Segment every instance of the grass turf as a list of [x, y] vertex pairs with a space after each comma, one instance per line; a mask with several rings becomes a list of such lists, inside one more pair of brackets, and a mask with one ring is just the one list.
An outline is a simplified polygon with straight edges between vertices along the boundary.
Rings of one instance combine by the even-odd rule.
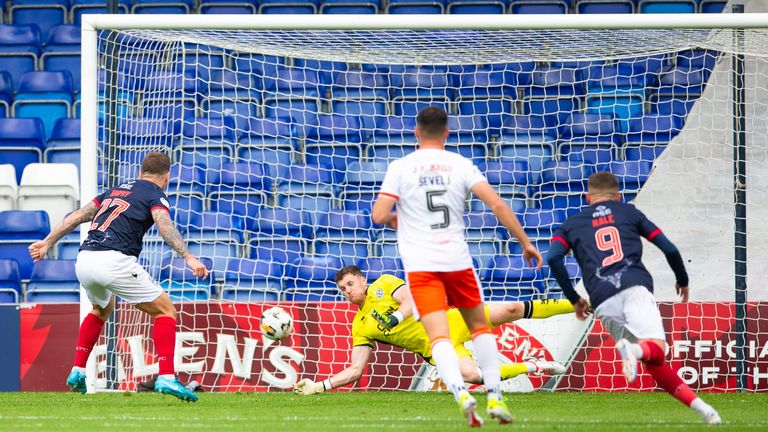
[[[67, 393], [0, 393], [0, 431], [48, 430], [52, 431], [121, 430], [151, 431], [156, 430], [262, 430], [276, 432], [299, 430], [316, 431], [361, 430], [375, 431], [384, 429], [430, 431], [465, 430], [466, 426], [454, 402], [448, 394], [397, 392], [333, 393], [311, 396], [297, 396], [290, 393], [261, 393], [201, 394], [201, 400], [194, 404], [181, 402], [170, 396], [141, 393], [82, 395]], [[658, 393], [541, 393], [509, 394], [506, 399], [517, 420], [512, 426], [501, 426], [487, 421], [485, 429], [569, 430], [610, 431], [639, 430], [712, 430], [701, 423], [699, 417], [666, 394]], [[704, 398], [718, 409], [725, 423], [716, 430], [768, 430], [768, 394], [734, 394], [705, 394]], [[479, 396], [481, 406], [484, 410], [484, 396]]]

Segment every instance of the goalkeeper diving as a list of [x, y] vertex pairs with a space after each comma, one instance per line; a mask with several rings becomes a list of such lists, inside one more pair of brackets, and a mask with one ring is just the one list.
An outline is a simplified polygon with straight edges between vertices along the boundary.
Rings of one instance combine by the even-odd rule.
[[[413, 307], [409, 289], [405, 281], [392, 275], [384, 274], [369, 286], [361, 270], [357, 266], [351, 265], [338, 270], [334, 279], [339, 289], [348, 301], [357, 305], [359, 309], [352, 323], [353, 348], [351, 354], [351, 364], [344, 370], [322, 381], [314, 382], [309, 379], [302, 379], [294, 385], [294, 392], [298, 394], [311, 395], [347, 385], [360, 379], [367, 366], [376, 341], [400, 347], [420, 356], [432, 365], [430, 341], [422, 325], [412, 317]], [[523, 318], [545, 318], [561, 314], [571, 313], [575, 310], [567, 299], [559, 300], [541, 300], [493, 304], [485, 307], [486, 315], [492, 328]], [[447, 313], [451, 340], [459, 358], [460, 370], [465, 382], [479, 384], [483, 383], [480, 369], [464, 343], [471, 340], [471, 335], [458, 309], [449, 309]], [[557, 375], [565, 372], [564, 366], [557, 362], [538, 359], [533, 359], [519, 363], [501, 364], [500, 369], [502, 380], [529, 373]]]

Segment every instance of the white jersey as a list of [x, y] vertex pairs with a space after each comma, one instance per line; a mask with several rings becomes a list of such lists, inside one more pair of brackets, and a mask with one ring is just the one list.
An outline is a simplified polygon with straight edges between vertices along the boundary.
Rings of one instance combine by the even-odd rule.
[[473, 264], [465, 239], [464, 209], [466, 199], [471, 188], [479, 182], [486, 181], [485, 177], [471, 161], [458, 154], [439, 149], [420, 149], [402, 158], [394, 161], [389, 166], [380, 191], [382, 196], [396, 200], [398, 220], [397, 234], [399, 251], [406, 271], [448, 272], [471, 268]]

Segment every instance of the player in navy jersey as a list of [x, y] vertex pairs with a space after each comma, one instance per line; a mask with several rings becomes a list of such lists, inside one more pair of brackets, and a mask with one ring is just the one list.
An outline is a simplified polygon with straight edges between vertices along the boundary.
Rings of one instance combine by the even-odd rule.
[[99, 337], [104, 323], [114, 311], [116, 295], [154, 318], [153, 338], [158, 357], [159, 375], [155, 382], [154, 391], [171, 394], [182, 400], [197, 401], [197, 396], [185, 388], [175, 376], [174, 361], [176, 330], [176, 310], [169, 297], [136, 260], [142, 249], [142, 238], [153, 225], [157, 225], [158, 233], [185, 261], [196, 277], [208, 277], [208, 268], [190, 253], [181, 235], [170, 218], [169, 204], [163, 191], [169, 181], [170, 158], [165, 154], [152, 152], [142, 162], [140, 178], [127, 181], [99, 195], [82, 208], [70, 214], [44, 240], [36, 242], [29, 247], [30, 254], [35, 262], [41, 260], [57, 241], [83, 223], [90, 222], [88, 236], [81, 246], [76, 265], [77, 276], [94, 308], [81, 323], [73, 367], [66, 384], [74, 391], [83, 393], [87, 391], [85, 369], [88, 357]]
[[607, 172], [598, 172], [589, 177], [588, 183], [587, 202], [591, 205], [579, 213], [571, 216], [554, 232], [548, 258], [550, 269], [575, 309], [578, 319], [585, 320], [591, 306], [574, 290], [562, 259], [571, 249], [582, 271], [582, 279], [596, 315], [617, 342], [617, 348], [621, 356], [623, 373], [630, 383], [637, 377], [637, 361], [642, 361], [657, 384], [676, 398], [699, 413], [707, 424], [719, 424], [721, 420], [716, 410], [698, 397], [665, 362], [665, 334], [661, 317], [653, 295], [653, 279], [642, 263], [642, 236], [662, 250], [676, 277], [676, 290], [684, 303], [688, 300], [688, 277], [681, 254], [672, 242], [640, 211], [631, 205], [620, 202], [619, 185], [615, 176]]

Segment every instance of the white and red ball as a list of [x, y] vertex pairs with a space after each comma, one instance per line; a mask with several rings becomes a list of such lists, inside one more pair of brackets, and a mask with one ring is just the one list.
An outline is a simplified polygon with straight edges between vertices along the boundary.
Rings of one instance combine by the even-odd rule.
[[280, 307], [275, 306], [263, 312], [260, 325], [262, 334], [267, 338], [275, 341], [284, 339], [290, 335], [293, 329], [293, 320], [290, 314]]

